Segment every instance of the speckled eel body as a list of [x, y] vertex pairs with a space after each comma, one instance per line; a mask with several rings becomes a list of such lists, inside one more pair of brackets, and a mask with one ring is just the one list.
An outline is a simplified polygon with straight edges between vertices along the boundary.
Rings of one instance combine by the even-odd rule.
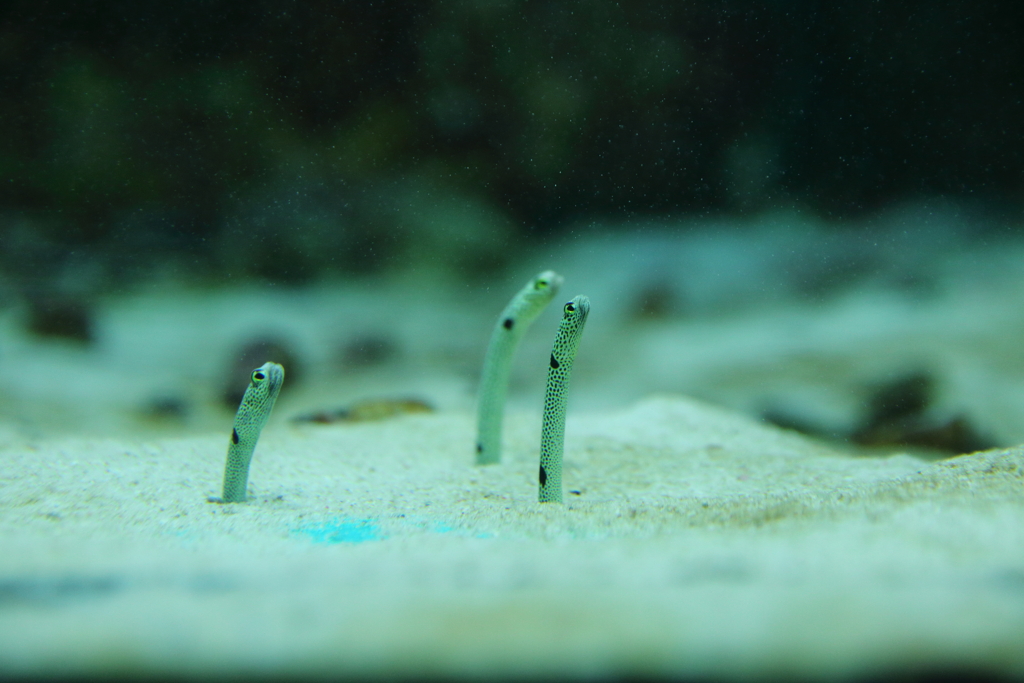
[[562, 502], [562, 466], [567, 396], [573, 363], [590, 309], [589, 297], [579, 295], [563, 306], [563, 317], [556, 335], [550, 360], [544, 406], [540, 458], [538, 498], [540, 502]]
[[482, 465], [499, 463], [501, 457], [503, 416], [512, 362], [519, 342], [531, 324], [558, 292], [563, 280], [561, 276], [549, 270], [537, 275], [520, 290], [503, 311], [495, 326], [486, 354], [478, 396], [478, 431], [476, 463]]
[[268, 362], [252, 372], [250, 383], [244, 394], [236, 415], [228, 449], [221, 502], [226, 503], [244, 502], [247, 497], [247, 485], [249, 468], [253, 453], [261, 432], [268, 420], [278, 396], [284, 379], [284, 368], [276, 363]]

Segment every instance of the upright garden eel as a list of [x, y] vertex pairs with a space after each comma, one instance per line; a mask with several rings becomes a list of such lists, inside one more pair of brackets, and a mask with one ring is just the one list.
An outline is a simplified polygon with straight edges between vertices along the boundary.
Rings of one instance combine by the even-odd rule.
[[245, 502], [246, 496], [248, 475], [251, 459], [260, 434], [270, 415], [279, 394], [284, 378], [284, 368], [276, 363], [268, 362], [252, 372], [250, 383], [244, 394], [236, 415], [228, 449], [223, 485], [222, 503]]
[[572, 367], [590, 308], [589, 297], [579, 295], [563, 306], [563, 317], [556, 335], [550, 359], [544, 405], [539, 472], [539, 502], [562, 502], [562, 465], [567, 397]]
[[531, 324], [557, 293], [564, 278], [549, 270], [537, 275], [513, 298], [503, 311], [494, 328], [486, 354], [478, 396], [478, 436], [476, 450], [476, 463], [480, 465], [499, 463], [501, 457], [503, 415], [512, 361], [520, 340]]

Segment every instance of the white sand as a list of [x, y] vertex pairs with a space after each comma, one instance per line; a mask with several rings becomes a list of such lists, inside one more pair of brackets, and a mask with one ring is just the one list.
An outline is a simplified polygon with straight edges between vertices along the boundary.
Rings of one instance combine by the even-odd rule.
[[249, 504], [221, 505], [205, 502], [219, 491], [227, 434], [143, 442], [122, 440], [53, 440], [7, 445], [0, 458], [0, 673], [206, 673], [467, 675], [634, 674], [766, 677], [787, 674], [834, 676], [960, 669], [1024, 675], [1024, 454], [1018, 448], [929, 463], [904, 455], [872, 459], [838, 454], [819, 444], [680, 397], [655, 397], [623, 412], [569, 417], [566, 470], [567, 505], [536, 504], [538, 415], [516, 415], [509, 421], [507, 461], [490, 469], [471, 466], [472, 417], [448, 412], [350, 426], [290, 426], [279, 419], [265, 432], [252, 467]]

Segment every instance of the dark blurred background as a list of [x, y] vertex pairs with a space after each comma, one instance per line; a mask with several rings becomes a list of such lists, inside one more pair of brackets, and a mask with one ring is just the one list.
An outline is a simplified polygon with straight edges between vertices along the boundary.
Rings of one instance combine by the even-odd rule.
[[247, 278], [298, 284], [329, 276], [374, 273], [431, 258], [472, 279], [509, 263], [517, 247], [596, 221], [663, 215], [748, 214], [777, 206], [800, 206], [827, 220], [857, 216], [906, 198], [948, 196], [1017, 215], [1024, 197], [1024, 3], [1014, 2], [836, 0], [661, 2], [493, 1], [298, 2], [86, 3], [7, 0], [0, 11], [0, 265], [10, 291], [37, 300], [123, 286], [168, 272], [212, 281]]

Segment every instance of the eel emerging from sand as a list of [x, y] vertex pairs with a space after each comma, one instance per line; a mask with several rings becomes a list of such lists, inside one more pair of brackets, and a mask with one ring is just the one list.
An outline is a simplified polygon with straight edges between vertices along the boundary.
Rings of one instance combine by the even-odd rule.
[[276, 363], [268, 362], [252, 372], [250, 383], [244, 394], [236, 415], [228, 449], [223, 485], [222, 503], [245, 502], [249, 469], [253, 453], [261, 432], [267, 422], [279, 394], [284, 378], [284, 368]]
[[540, 458], [538, 498], [540, 502], [562, 502], [562, 465], [567, 397], [572, 367], [590, 308], [589, 297], [579, 295], [563, 306], [563, 317], [556, 335], [550, 359], [544, 406]]
[[476, 463], [480, 465], [499, 463], [501, 455], [503, 415], [513, 357], [520, 340], [531, 324], [558, 292], [564, 278], [549, 270], [537, 275], [521, 289], [503, 311], [496, 324], [487, 351], [478, 395], [478, 438], [476, 448]]

